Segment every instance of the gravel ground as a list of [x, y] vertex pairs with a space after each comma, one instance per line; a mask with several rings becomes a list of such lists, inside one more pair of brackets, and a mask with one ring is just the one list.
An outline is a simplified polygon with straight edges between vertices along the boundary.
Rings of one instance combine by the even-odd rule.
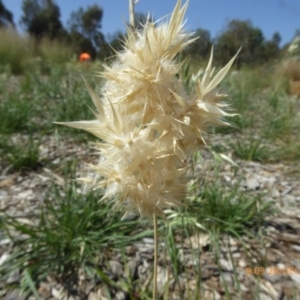
[[[178, 244], [179, 260], [185, 267], [176, 282], [169, 266], [170, 259], [165, 255], [163, 238], [160, 245], [158, 276], [158, 291], [163, 291], [166, 283], [169, 282], [170, 292], [168, 299], [181, 299], [178, 295], [179, 288], [185, 289], [185, 299], [189, 299], [190, 295], [197, 286], [193, 267], [201, 262], [201, 287], [202, 299], [225, 299], [225, 286], [227, 286], [230, 299], [240, 299], [239, 292], [243, 300], [260, 299], [264, 300], [273, 299], [300, 299], [300, 189], [299, 164], [263, 164], [237, 160], [238, 171], [230, 164], [224, 163], [219, 174], [221, 180], [234, 184], [238, 183], [238, 178], [243, 178], [239, 183], [240, 189], [251, 195], [261, 194], [264, 201], [272, 201], [278, 209], [278, 213], [267, 218], [263, 237], [264, 243], [259, 243], [257, 239], [244, 236], [241, 240], [223, 235], [219, 242], [220, 248], [218, 260], [215, 253], [209, 250], [211, 242], [209, 235], [203, 233], [195, 236]], [[46, 137], [40, 148], [40, 156], [41, 162], [44, 158], [51, 159], [53, 167], [49, 169], [43, 166], [34, 172], [18, 173], [10, 173], [9, 169], [1, 170], [0, 179], [0, 213], [6, 213], [26, 222], [32, 222], [39, 209], [48, 188], [54, 182], [59, 185], [64, 186], [64, 180], [58, 171], [61, 161], [75, 158], [88, 160], [87, 149], [82, 145], [69, 142], [62, 142], [58, 146], [52, 137]], [[153, 255], [153, 239], [146, 238], [126, 248], [126, 262], [118, 249], [110, 252], [103, 267], [105, 271], [117, 284], [132, 279], [140, 279], [145, 289], [151, 283]], [[90, 300], [103, 299], [129, 299], [125, 291], [107, 290], [101, 282], [91, 282], [82, 276], [78, 285], [72, 288], [72, 293], [61, 284], [52, 278], [40, 284], [38, 289], [41, 299], [86, 299]], [[0, 298], [6, 300], [17, 300], [26, 298], [18, 294], [20, 289], [8, 290], [4, 287], [4, 283], [0, 283]], [[0, 266], [9, 255], [13, 246], [11, 240], [2, 238], [0, 242]], [[203, 165], [198, 167], [206, 174], [208, 180], [214, 180], [214, 174], [212, 170], [212, 160], [208, 157]], [[9, 277], [8, 283], [18, 285], [20, 277], [17, 273]], [[194, 249], [200, 249], [200, 257], [192, 254]], [[135, 299], [141, 299], [137, 293]]]

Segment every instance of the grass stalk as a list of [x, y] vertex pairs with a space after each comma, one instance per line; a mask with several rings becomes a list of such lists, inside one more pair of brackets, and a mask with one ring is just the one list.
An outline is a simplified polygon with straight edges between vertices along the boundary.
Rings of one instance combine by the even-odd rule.
[[157, 218], [156, 214], [153, 214], [154, 235], [154, 262], [153, 281], [153, 300], [156, 300], [157, 296], [157, 272], [158, 254], [158, 233], [157, 222]]

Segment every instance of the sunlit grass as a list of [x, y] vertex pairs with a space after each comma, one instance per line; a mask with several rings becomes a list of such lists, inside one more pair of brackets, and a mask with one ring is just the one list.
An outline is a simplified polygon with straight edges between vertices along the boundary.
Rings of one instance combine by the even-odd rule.
[[[102, 253], [112, 248], [121, 248], [133, 241], [149, 235], [153, 231], [143, 230], [137, 230], [138, 221], [121, 221], [118, 213], [112, 212], [111, 205], [99, 201], [100, 194], [84, 194], [78, 193], [78, 188], [74, 182], [69, 182], [63, 190], [54, 185], [49, 190], [40, 213], [36, 213], [37, 222], [25, 223], [13, 217], [6, 216], [1, 228], [13, 242], [15, 246], [12, 254], [2, 267], [1, 271], [2, 281], [14, 271], [21, 271], [23, 279], [29, 275], [36, 286], [48, 276], [52, 276], [59, 281], [62, 277], [66, 287], [70, 287], [74, 284], [78, 283], [80, 270], [92, 278], [97, 275], [101, 277], [105, 264]], [[30, 290], [30, 286], [26, 285], [24, 290]], [[136, 234], [132, 234], [135, 230]]]

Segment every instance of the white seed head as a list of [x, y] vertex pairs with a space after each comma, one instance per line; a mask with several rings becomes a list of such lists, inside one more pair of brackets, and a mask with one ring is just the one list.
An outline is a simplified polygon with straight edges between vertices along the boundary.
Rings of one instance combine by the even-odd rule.
[[184, 31], [184, 14], [187, 8], [187, 2], [181, 7], [181, 0], [178, 1], [168, 23], [156, 24], [148, 20], [142, 30], [136, 31], [129, 27], [128, 34], [123, 50], [117, 53], [116, 61], [110, 66], [106, 66], [102, 75], [105, 80], [102, 88], [100, 97], [85, 83], [96, 108], [95, 114], [96, 120], [65, 123], [60, 123], [68, 126], [83, 129], [97, 136], [102, 141], [94, 145], [98, 150], [100, 157], [99, 163], [91, 167], [94, 172], [92, 177], [85, 180], [94, 188], [104, 190], [104, 197], [112, 198], [117, 205], [126, 205], [128, 211], [137, 210], [144, 216], [151, 216], [155, 214], [163, 216], [163, 209], [173, 206], [181, 205], [185, 195], [186, 185], [186, 159], [204, 143], [203, 136], [209, 126], [226, 124], [221, 117], [229, 115], [222, 110], [222, 106], [219, 102], [225, 96], [214, 92], [214, 88], [220, 83], [233, 63], [234, 57], [216, 76], [212, 77], [212, 53], [207, 67], [202, 78], [198, 80], [194, 91], [187, 93], [181, 80], [176, 77], [181, 67], [175, 60], [176, 55], [193, 42], [192, 35]]

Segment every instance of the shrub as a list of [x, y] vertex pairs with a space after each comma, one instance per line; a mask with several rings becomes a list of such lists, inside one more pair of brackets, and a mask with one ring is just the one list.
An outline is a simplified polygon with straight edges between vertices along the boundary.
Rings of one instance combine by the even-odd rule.
[[33, 46], [32, 39], [18, 35], [16, 31], [9, 29], [0, 29], [0, 37], [1, 41], [0, 46], [0, 73], [5, 72], [10, 72], [14, 74], [22, 74], [24, 71], [29, 58], [32, 56]]

